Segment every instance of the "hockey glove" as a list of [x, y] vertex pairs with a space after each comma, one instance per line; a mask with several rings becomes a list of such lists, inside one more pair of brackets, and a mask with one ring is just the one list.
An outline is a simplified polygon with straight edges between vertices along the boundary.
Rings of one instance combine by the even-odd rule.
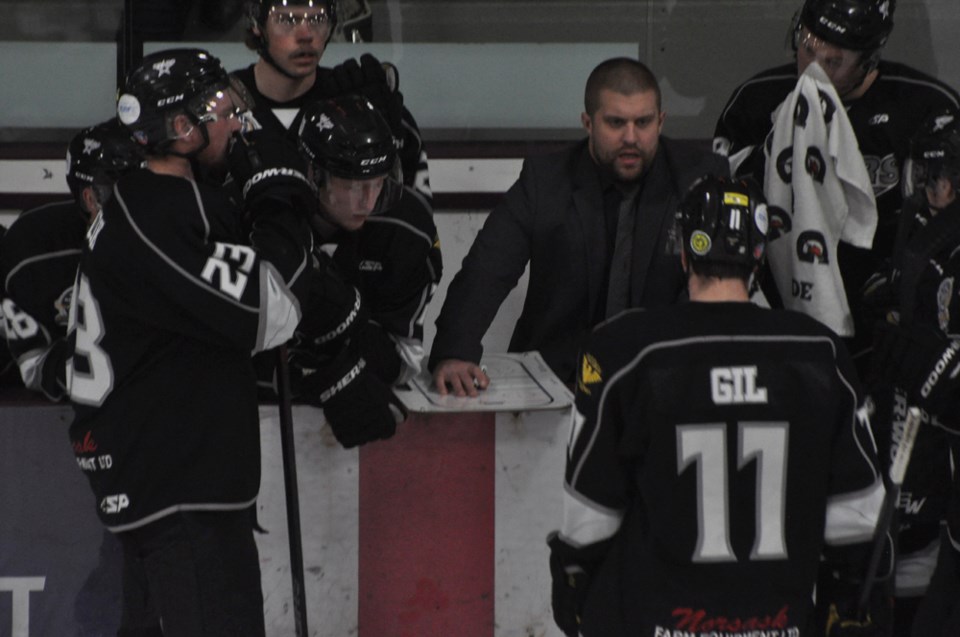
[[553, 531], [547, 537], [547, 543], [550, 550], [550, 570], [552, 578], [551, 602], [555, 623], [567, 637], [578, 637], [580, 633], [581, 612], [585, 601], [590, 581], [612, 544], [612, 539], [578, 548], [568, 543], [561, 538], [558, 531]]
[[907, 392], [910, 402], [930, 414], [941, 414], [957, 400], [960, 389], [960, 340], [947, 338], [943, 333], [930, 328], [919, 326], [897, 326], [882, 322], [877, 325], [874, 341], [874, 367], [883, 380], [901, 387]]
[[849, 603], [835, 602], [830, 604], [829, 608], [825, 633], [826, 637], [889, 637], [892, 633], [892, 601], [890, 597], [883, 593], [881, 587], [877, 585], [871, 595], [867, 612], [864, 617], [858, 617], [855, 603]]
[[[403, 95], [397, 88], [397, 81], [395, 77], [395, 67], [386, 66], [370, 53], [364, 53], [359, 62], [352, 57], [318, 78], [323, 93], [331, 97], [346, 94], [356, 94], [368, 99], [386, 120], [396, 138], [402, 138]], [[387, 72], [388, 68], [394, 77], [393, 82]]]
[[[358, 290], [343, 279], [336, 268], [328, 264], [322, 263], [311, 271], [310, 294], [303, 311], [303, 317], [298, 327], [298, 342], [290, 351], [296, 350], [301, 359], [297, 364], [303, 361], [303, 356], [307, 350], [324, 361], [335, 356], [366, 321], [367, 309]], [[303, 363], [307, 368], [312, 365]]]
[[285, 203], [293, 208], [308, 212], [316, 208], [316, 197], [311, 183], [306, 176], [306, 163], [296, 147], [291, 141], [265, 130], [256, 130], [243, 135], [235, 134], [232, 138], [228, 159], [230, 173], [240, 190], [248, 209], [255, 215], [264, 208], [269, 208], [271, 199]]
[[358, 336], [361, 355], [366, 361], [369, 369], [383, 382], [389, 386], [393, 385], [399, 377], [403, 367], [403, 363], [396, 344], [387, 332], [379, 325], [368, 320], [360, 329]]
[[897, 289], [900, 278], [899, 270], [893, 269], [888, 271], [877, 272], [870, 276], [861, 289], [862, 306], [866, 311], [871, 322], [879, 320], [888, 320], [898, 312], [899, 304]]
[[358, 348], [351, 346], [346, 348], [322, 369], [302, 377], [302, 388], [305, 402], [322, 407], [326, 418], [335, 436], [344, 448], [350, 448], [380, 439], [387, 439], [395, 433], [396, 427], [408, 415], [402, 404], [388, 387], [366, 368], [366, 363], [359, 355]]

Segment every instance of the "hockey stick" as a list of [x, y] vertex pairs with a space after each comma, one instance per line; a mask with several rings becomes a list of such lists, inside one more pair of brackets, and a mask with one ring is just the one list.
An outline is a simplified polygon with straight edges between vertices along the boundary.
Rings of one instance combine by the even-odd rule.
[[884, 498], [874, 535], [870, 559], [859, 596], [857, 608], [858, 617], [862, 619], [867, 615], [870, 593], [876, 581], [880, 561], [883, 555], [887, 535], [893, 524], [903, 482], [912, 452], [921, 420], [921, 410], [916, 407], [909, 407], [907, 413], [901, 438], [898, 443], [889, 473], [890, 484]]
[[298, 488], [294, 441], [290, 383], [286, 345], [277, 349], [277, 385], [279, 414], [288, 533], [295, 625], [295, 633], [297, 637], [307, 637], [307, 615], [300, 520]]

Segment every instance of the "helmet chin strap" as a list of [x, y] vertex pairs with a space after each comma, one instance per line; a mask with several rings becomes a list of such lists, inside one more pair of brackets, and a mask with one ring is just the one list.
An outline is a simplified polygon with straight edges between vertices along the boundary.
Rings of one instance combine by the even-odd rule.
[[206, 125], [205, 123], [195, 122], [187, 132], [177, 138], [182, 139], [193, 132], [195, 126], [199, 128], [203, 141], [200, 147], [185, 153], [171, 150], [167, 150], [167, 154], [178, 156], [192, 161], [204, 150], [209, 146], [209, 136]]

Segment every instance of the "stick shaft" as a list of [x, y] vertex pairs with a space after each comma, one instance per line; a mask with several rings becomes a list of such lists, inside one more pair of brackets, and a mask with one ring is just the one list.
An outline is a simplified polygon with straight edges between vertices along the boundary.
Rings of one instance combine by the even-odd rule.
[[902, 436], [898, 444], [894, 458], [890, 468], [890, 486], [885, 495], [875, 531], [870, 558], [859, 596], [857, 609], [860, 617], [865, 617], [868, 609], [870, 593], [876, 581], [880, 561], [884, 553], [884, 547], [888, 533], [892, 528], [903, 482], [912, 452], [921, 420], [921, 413], [918, 407], [910, 407], [907, 412]]
[[286, 346], [281, 346], [277, 351], [277, 385], [282, 457], [290, 559], [290, 564], [294, 609], [296, 637], [307, 637], [307, 615], [300, 520], [298, 486], [294, 440], [290, 382]]

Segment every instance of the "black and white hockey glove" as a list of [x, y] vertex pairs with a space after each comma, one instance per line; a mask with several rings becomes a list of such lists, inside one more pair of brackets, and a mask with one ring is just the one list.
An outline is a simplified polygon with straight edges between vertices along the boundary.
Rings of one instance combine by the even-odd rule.
[[556, 530], [547, 536], [547, 543], [550, 550], [550, 570], [552, 579], [551, 602], [555, 623], [567, 637], [578, 637], [580, 633], [581, 613], [587, 594], [591, 579], [611, 547], [612, 539], [581, 547], [576, 547], [563, 540]]
[[335, 267], [322, 266], [311, 271], [310, 294], [303, 308], [303, 316], [297, 328], [297, 341], [291, 348], [291, 354], [300, 360], [291, 363], [315, 368], [321, 364], [306, 364], [306, 357], [311, 355], [322, 361], [334, 357], [367, 321], [367, 309], [359, 291], [342, 278]]
[[[347, 94], [357, 94], [369, 100], [389, 124], [395, 138], [403, 138], [402, 118], [403, 110], [403, 94], [398, 90], [395, 67], [384, 64], [373, 55], [366, 53], [360, 57], [359, 64], [356, 59], [351, 58], [320, 75], [318, 81], [324, 94], [331, 97]], [[388, 69], [394, 77], [388, 76]]]
[[293, 142], [268, 130], [253, 130], [243, 135], [237, 133], [232, 138], [228, 158], [229, 170], [240, 191], [248, 209], [255, 215], [270, 204], [264, 200], [273, 199], [305, 212], [311, 212], [317, 205], [313, 187], [306, 174], [307, 169], [306, 162]]
[[301, 397], [305, 402], [322, 407], [326, 418], [336, 438], [344, 448], [350, 448], [380, 439], [387, 439], [394, 435], [397, 425], [407, 418], [407, 411], [390, 389], [371, 372], [355, 346], [349, 346], [321, 369], [303, 376], [300, 382]]
[[899, 326], [880, 322], [875, 330], [873, 367], [881, 379], [901, 387], [906, 391], [910, 402], [930, 414], [942, 414], [960, 399], [960, 340], [951, 339], [938, 330], [921, 326]]

